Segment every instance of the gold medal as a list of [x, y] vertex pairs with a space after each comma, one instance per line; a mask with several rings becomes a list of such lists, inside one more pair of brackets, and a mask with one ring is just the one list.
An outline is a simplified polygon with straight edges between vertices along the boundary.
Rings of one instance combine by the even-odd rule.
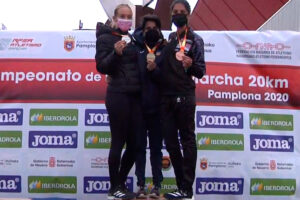
[[156, 57], [154, 53], [148, 53], [147, 56], [147, 61], [149, 61], [154, 62]]
[[127, 35], [123, 35], [121, 40], [125, 41], [126, 43], [127, 44], [131, 42], [131, 38]]
[[146, 56], [147, 61], [149, 61], [154, 62], [156, 57], [155, 54], [156, 49], [157, 49], [160, 44], [161, 43], [157, 43], [155, 47], [154, 45], [154, 48], [151, 49], [145, 42], [145, 45], [148, 51], [147, 58]]
[[179, 50], [176, 54], [176, 58], [178, 61], [182, 61], [183, 60], [184, 52], [180, 51]]

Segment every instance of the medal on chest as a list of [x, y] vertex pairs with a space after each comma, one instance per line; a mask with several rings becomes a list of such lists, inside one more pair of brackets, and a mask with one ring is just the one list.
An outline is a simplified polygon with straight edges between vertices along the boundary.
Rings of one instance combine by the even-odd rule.
[[185, 48], [187, 39], [187, 28], [186, 28], [184, 37], [182, 41], [181, 43], [181, 41], [178, 33], [177, 31], [177, 35], [178, 43], [180, 48], [178, 52], [176, 52], [175, 56], [178, 61], [182, 61], [185, 54], [184, 53]]
[[145, 42], [145, 45], [148, 51], [147, 58], [146, 56], [147, 61], [149, 61], [154, 62], [156, 57], [155, 55], [155, 51], [156, 51], [159, 45], [159, 43], [157, 44], [152, 48], [150, 48]]

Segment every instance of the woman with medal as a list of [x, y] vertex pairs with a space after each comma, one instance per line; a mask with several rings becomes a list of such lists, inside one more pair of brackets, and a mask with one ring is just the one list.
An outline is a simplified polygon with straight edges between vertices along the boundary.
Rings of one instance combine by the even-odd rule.
[[154, 73], [158, 73], [158, 69], [155, 62], [159, 62], [161, 58], [161, 53], [165, 45], [165, 41], [161, 32], [161, 21], [156, 15], [147, 15], [143, 18], [141, 27], [137, 28], [133, 34], [134, 41], [139, 49], [138, 62], [141, 74], [142, 90], [142, 109], [144, 122], [143, 124], [144, 130], [137, 137], [138, 149], [136, 161], [136, 167], [137, 185], [139, 189], [136, 195], [137, 199], [144, 199], [148, 197], [145, 188], [145, 178], [146, 156], [147, 136], [149, 139], [150, 157], [153, 179], [153, 186], [149, 194], [149, 198], [159, 199], [160, 193], [161, 183], [163, 179], [162, 171], [162, 137], [159, 111], [160, 103], [158, 85], [152, 77]]
[[[136, 156], [136, 135], [142, 131], [141, 91], [140, 72], [137, 63], [137, 48], [131, 41], [128, 31], [132, 24], [132, 11], [127, 4], [120, 4], [115, 10], [113, 20], [111, 26], [98, 24], [96, 34], [97, 38], [96, 47], [96, 53], [95, 57], [97, 70], [102, 74], [110, 76], [109, 78], [106, 95], [105, 103], [109, 116], [111, 135], [111, 143], [108, 160], [109, 168], [109, 172], [111, 187], [108, 195], [108, 199], [135, 199], [135, 194], [128, 191], [125, 184], [129, 172], [134, 164]], [[127, 145], [123, 155], [121, 155], [124, 145]]]
[[[174, 170], [178, 190], [163, 195], [167, 199], [194, 199], [193, 194], [193, 186], [195, 175], [197, 156], [197, 149], [195, 137], [195, 124], [194, 120], [196, 103], [195, 96], [195, 83], [192, 77], [202, 78], [206, 71], [206, 67], [204, 59], [204, 44], [202, 38], [194, 32], [188, 25], [188, 20], [191, 10], [189, 3], [185, 0], [174, 0], [171, 6], [172, 21], [177, 28], [177, 31], [170, 34], [168, 43], [164, 49], [163, 54], [163, 61], [158, 63], [160, 70], [161, 113], [162, 123], [162, 133], [166, 144], [166, 148], [169, 153]], [[178, 135], [181, 137], [179, 142]], [[181, 151], [182, 146], [183, 155]]]

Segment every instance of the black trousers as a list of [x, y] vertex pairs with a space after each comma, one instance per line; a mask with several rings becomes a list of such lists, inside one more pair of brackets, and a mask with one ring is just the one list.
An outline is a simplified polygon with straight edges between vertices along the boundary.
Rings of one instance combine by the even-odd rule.
[[[136, 135], [141, 132], [142, 128], [142, 121], [141, 100], [140, 95], [136, 94], [116, 93], [107, 93], [105, 102], [107, 110], [109, 115], [111, 134], [111, 144], [108, 163], [109, 165], [109, 171], [111, 186], [112, 189], [114, 189], [119, 185], [124, 185], [126, 181], [129, 172], [134, 164], [136, 157]], [[121, 158], [122, 151], [125, 144], [126, 144], [126, 148]]]
[[[165, 141], [167, 150], [170, 156], [176, 178], [176, 182], [179, 189], [187, 191], [189, 193], [193, 193], [192, 187], [194, 182], [197, 158], [197, 149], [195, 135], [195, 124], [194, 120], [195, 112], [195, 96], [187, 96], [183, 97], [171, 96], [163, 96], [162, 99], [161, 109], [162, 125], [163, 137]], [[183, 154], [182, 153], [180, 147], [181, 142]], [[179, 130], [180, 140], [179, 142], [178, 135]]]
[[135, 165], [136, 163], [136, 169], [135, 173], [137, 177], [137, 186], [145, 186], [145, 179], [146, 157], [147, 135], [149, 139], [150, 155], [150, 159], [152, 171], [153, 180], [153, 184], [158, 187], [161, 188], [161, 183], [163, 179], [162, 171], [162, 137], [160, 116], [157, 112], [153, 114], [144, 114], [143, 117], [144, 121], [143, 125], [144, 129], [137, 137], [138, 150]]

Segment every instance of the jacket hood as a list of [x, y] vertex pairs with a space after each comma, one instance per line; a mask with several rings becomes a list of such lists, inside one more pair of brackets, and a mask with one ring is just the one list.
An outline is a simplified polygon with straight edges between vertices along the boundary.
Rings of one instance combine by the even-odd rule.
[[134, 39], [137, 45], [141, 46], [142, 48], [144, 45], [144, 40], [143, 31], [141, 27], [138, 27], [134, 32], [132, 35], [132, 36]]
[[96, 28], [96, 37], [98, 38], [100, 35], [105, 34], [110, 34], [112, 33], [114, 29], [109, 26], [104, 24], [100, 22], [98, 22]]

